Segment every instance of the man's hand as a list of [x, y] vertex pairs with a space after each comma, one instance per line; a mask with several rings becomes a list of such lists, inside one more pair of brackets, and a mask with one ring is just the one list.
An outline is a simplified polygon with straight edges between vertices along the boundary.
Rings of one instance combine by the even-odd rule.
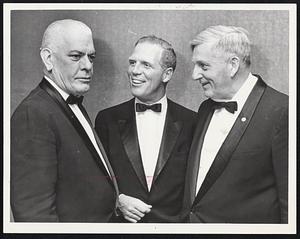
[[121, 211], [125, 219], [131, 222], [133, 222], [135, 223], [141, 219], [147, 213], [149, 213], [152, 207], [152, 206], [147, 204], [140, 200], [136, 198], [122, 194], [120, 194], [119, 197], [118, 203], [118, 207]]

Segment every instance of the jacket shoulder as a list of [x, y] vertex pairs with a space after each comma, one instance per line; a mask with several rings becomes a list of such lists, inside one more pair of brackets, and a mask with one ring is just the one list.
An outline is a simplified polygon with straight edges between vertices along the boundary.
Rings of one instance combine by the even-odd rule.
[[169, 99], [168, 100], [169, 106], [173, 112], [175, 112], [177, 116], [185, 120], [192, 120], [196, 119], [197, 115], [197, 113], [196, 112], [181, 105]]
[[257, 74], [252, 74], [258, 78], [258, 82], [262, 82], [265, 86], [265, 89], [260, 101], [260, 104], [264, 106], [264, 108], [268, 109], [272, 109], [272, 111], [278, 109], [287, 109], [288, 107], [288, 103], [289, 99], [288, 95], [287, 95], [276, 90], [270, 86], [263, 80], [261, 76]]
[[21, 102], [17, 107], [12, 116], [12, 118], [13, 118], [25, 112], [30, 113], [30, 112], [34, 115], [48, 114], [47, 113], [47, 112], [51, 112], [50, 107], [51, 109], [51, 100], [49, 95], [43, 90], [38, 86], [29, 93]]
[[289, 99], [288, 95], [287, 95], [276, 90], [269, 86], [267, 86], [263, 95], [262, 96], [260, 101], [257, 107], [257, 112], [259, 115], [263, 115], [266, 117], [273, 119], [273, 122], [278, 125], [288, 121], [288, 117]]
[[269, 100], [269, 104], [274, 105], [275, 105], [279, 106], [288, 108], [288, 103], [289, 99], [288, 95], [285, 94], [280, 92], [269, 86], [267, 86], [263, 96], [264, 99]]
[[110, 119], [118, 118], [121, 116], [127, 115], [129, 113], [127, 112], [133, 111], [133, 109], [134, 99], [132, 99], [114, 106], [106, 108], [107, 109], [100, 110], [97, 114], [96, 118], [96, 122], [101, 121], [108, 119], [112, 120]]

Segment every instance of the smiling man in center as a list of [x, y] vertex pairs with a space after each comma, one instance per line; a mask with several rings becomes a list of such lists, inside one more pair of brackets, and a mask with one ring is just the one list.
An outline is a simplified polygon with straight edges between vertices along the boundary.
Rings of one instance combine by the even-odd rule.
[[194, 112], [179, 105], [166, 97], [166, 87], [173, 75], [176, 65], [176, 53], [169, 42], [155, 36], [151, 35], [142, 37], [136, 42], [133, 52], [129, 58], [128, 78], [129, 78], [131, 92], [134, 98], [121, 104], [104, 110], [98, 113], [95, 124], [96, 130], [100, 136], [115, 174], [120, 189], [119, 208], [122, 214], [121, 221], [128, 222], [179, 222], [179, 214], [182, 206], [184, 181], [186, 171], [187, 159], [193, 134], [196, 116]]

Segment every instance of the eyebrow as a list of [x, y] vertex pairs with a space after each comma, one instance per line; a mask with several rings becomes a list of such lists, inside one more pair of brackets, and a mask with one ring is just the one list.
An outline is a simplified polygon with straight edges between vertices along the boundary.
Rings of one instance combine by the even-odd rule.
[[200, 64], [210, 65], [210, 63], [206, 61], [199, 59], [192, 59], [192, 61], [194, 64], [199, 63], [197, 64], [201, 63]]
[[85, 54], [83, 52], [76, 50], [72, 50], [68, 53], [70, 54], [74, 53], [81, 54]]
[[[82, 55], [86, 54], [85, 53], [81, 51], [77, 50], [72, 50], [68, 53], [70, 54], [74, 54], [74, 53]], [[93, 53], [89, 53], [86, 55], [96, 55], [96, 51], [91, 52]]]
[[144, 63], [151, 65], [152, 67], [152, 63], [148, 61], [141, 61], [142, 64], [146, 64]]
[[134, 58], [133, 56], [133, 59], [131, 55], [128, 59], [129, 63], [132, 61], [135, 62], [139, 61], [141, 64], [147, 64], [151, 67], [153, 68], [154, 66], [154, 64], [146, 60], [139, 60]]

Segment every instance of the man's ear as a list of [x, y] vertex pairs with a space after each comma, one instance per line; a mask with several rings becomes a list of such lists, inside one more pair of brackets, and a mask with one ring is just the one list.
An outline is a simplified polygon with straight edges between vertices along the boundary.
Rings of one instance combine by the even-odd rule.
[[240, 65], [240, 60], [238, 56], [232, 56], [230, 59], [230, 76], [233, 78], [235, 76], [239, 69]]
[[170, 66], [169, 68], [165, 69], [163, 75], [163, 82], [166, 83], [170, 81], [172, 77], [173, 73], [173, 70]]
[[53, 68], [52, 58], [53, 58], [51, 49], [47, 48], [42, 48], [40, 52], [40, 55], [45, 66], [47, 70], [48, 71], [50, 72]]

